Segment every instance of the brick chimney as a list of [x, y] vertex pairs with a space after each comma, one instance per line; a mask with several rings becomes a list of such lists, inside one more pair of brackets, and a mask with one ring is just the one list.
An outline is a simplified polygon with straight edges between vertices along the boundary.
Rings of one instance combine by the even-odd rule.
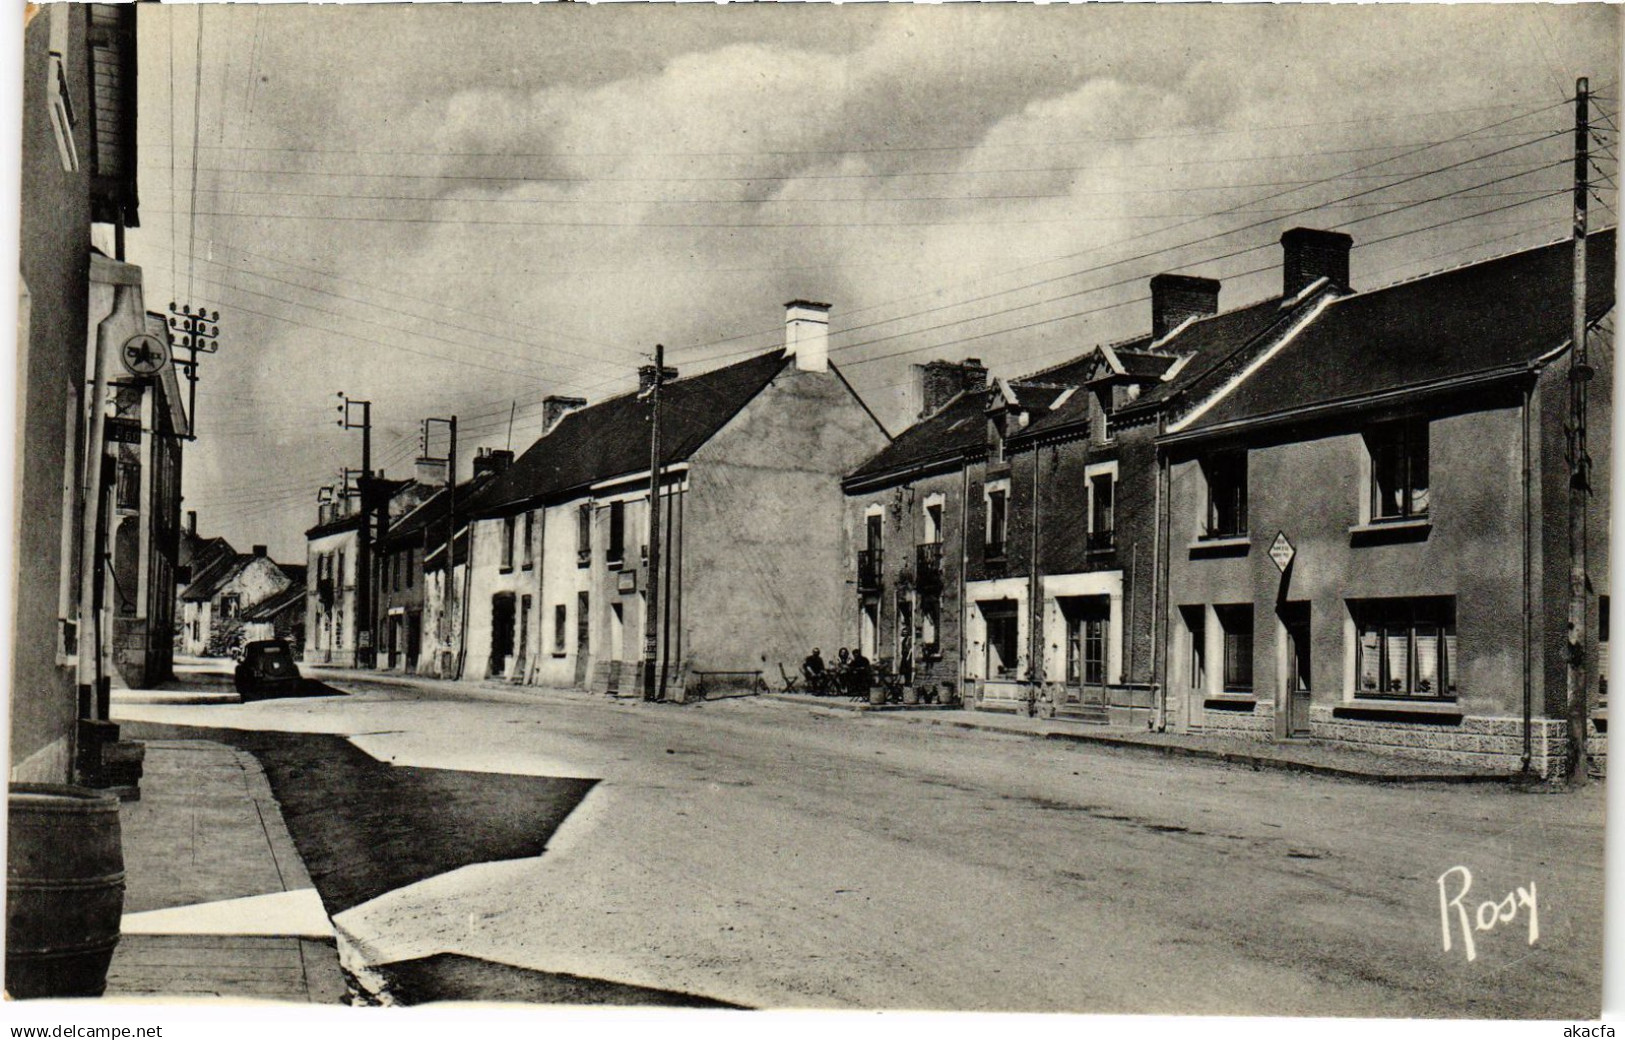
[[487, 448], [482, 447], [478, 449], [473, 462], [473, 472], [476, 477], [484, 473], [498, 474], [504, 471], [512, 462], [514, 458], [514, 454], [511, 450]]
[[1344, 291], [1350, 290], [1350, 254], [1353, 240], [1351, 236], [1340, 232], [1297, 227], [1283, 233], [1280, 240], [1283, 251], [1283, 296], [1290, 298], [1321, 277], [1327, 278], [1333, 286]]
[[543, 434], [551, 432], [562, 418], [568, 413], [586, 406], [588, 401], [584, 398], [556, 395], [549, 395], [543, 399]]
[[1211, 316], [1218, 313], [1218, 303], [1221, 283], [1213, 279], [1167, 273], [1162, 273], [1150, 278], [1150, 288], [1152, 303], [1152, 336], [1154, 340], [1160, 340], [1188, 319]]
[[913, 366], [913, 396], [917, 417], [923, 417], [936, 411], [961, 391], [975, 391], [986, 387], [988, 370], [978, 358], [966, 358], [963, 362], [957, 363], [944, 360], [938, 360]]
[[785, 356], [794, 356], [798, 371], [811, 372], [824, 372], [828, 370], [828, 336], [829, 304], [798, 300], [786, 304], [786, 323]]
[[252, 555], [257, 558], [265, 558], [268, 554], [268, 549], [267, 545], [261, 544], [252, 545]]

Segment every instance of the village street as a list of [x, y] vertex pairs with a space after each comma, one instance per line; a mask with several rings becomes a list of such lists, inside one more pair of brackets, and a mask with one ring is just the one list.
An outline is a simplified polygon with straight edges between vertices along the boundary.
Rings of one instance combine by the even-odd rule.
[[[372, 864], [310, 865], [350, 963], [388, 980], [391, 965], [452, 953], [463, 966], [487, 962], [755, 1007], [891, 1007], [1153, 1013], [1585, 1017], [1601, 999], [1590, 987], [1601, 952], [1603, 790], [1539, 796], [1492, 785], [1381, 786], [1167, 759], [931, 724], [930, 714], [883, 718], [753, 698], [681, 708], [562, 693], [333, 672], [322, 677], [340, 695], [235, 704], [121, 704], [117, 713], [133, 735], [177, 734], [247, 744], [275, 736], [277, 750], [340, 737], [397, 773], [464, 770], [497, 787], [559, 777], [566, 816], [539, 856], [482, 850], [482, 831], [448, 839], [467, 866], [371, 895], [366, 875], [389, 876], [400, 856], [379, 841]], [[398, 799], [362, 813], [300, 811], [312, 794], [344, 806], [378, 784], [334, 761], [266, 766], [302, 855], [309, 861], [336, 839], [322, 828], [390, 826], [425, 836], [459, 818], [461, 795]], [[1538, 902], [1538, 940], [1530, 946], [1529, 910], [1475, 936], [1469, 963], [1454, 905], [1452, 950], [1443, 950], [1439, 876], [1457, 865], [1472, 871], [1472, 892], [1458, 902], [1468, 916], [1525, 886]], [[512, 807], [485, 814], [500, 823], [524, 815]], [[437, 996], [468, 996], [443, 983]]]

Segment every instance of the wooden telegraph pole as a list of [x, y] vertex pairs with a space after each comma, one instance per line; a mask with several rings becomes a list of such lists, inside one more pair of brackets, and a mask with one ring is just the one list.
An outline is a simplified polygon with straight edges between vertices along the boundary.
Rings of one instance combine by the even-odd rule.
[[1589, 100], [1588, 79], [1578, 78], [1575, 99], [1572, 336], [1569, 371], [1569, 480], [1568, 527], [1570, 566], [1568, 626], [1567, 704], [1570, 751], [1566, 776], [1571, 786], [1580, 787], [1589, 783], [1589, 758], [1587, 746], [1589, 706], [1589, 681], [1586, 642], [1588, 628], [1587, 511], [1590, 494], [1587, 442], [1587, 385], [1595, 373], [1588, 362], [1586, 288], [1589, 139]]
[[648, 552], [644, 615], [645, 631], [643, 654], [644, 667], [643, 684], [643, 700], [656, 701], [659, 695], [659, 642], [658, 633], [659, 599], [661, 452], [661, 411], [662, 385], [666, 376], [663, 345], [656, 344], [652, 380], [649, 390], [651, 405], [650, 470], [650, 491], [648, 527]]

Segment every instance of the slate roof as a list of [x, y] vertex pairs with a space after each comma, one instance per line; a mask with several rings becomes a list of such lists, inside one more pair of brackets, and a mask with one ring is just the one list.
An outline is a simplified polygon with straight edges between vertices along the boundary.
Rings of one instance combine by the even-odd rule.
[[[617, 476], [648, 470], [650, 401], [630, 392], [571, 412], [470, 501], [471, 515], [500, 515], [536, 501], [555, 497]], [[662, 465], [686, 460], [776, 377], [791, 360], [779, 349], [738, 363], [669, 382], [663, 386]]]
[[847, 483], [861, 483], [896, 472], [958, 460], [969, 452], [985, 449], [987, 438], [984, 390], [962, 392], [936, 411], [908, 428], [846, 478]]
[[306, 530], [305, 537], [309, 540], [344, 531], [358, 529], [361, 525], [361, 514], [358, 512], [316, 525]]
[[[1214, 405], [1189, 428], [1196, 429], [1528, 364], [1570, 340], [1573, 243], [1563, 241], [1346, 297], [1332, 303], [1282, 349]], [[1609, 229], [1590, 236], [1587, 257], [1588, 319], [1600, 319], [1614, 305], [1615, 231]]]
[[[1153, 338], [1147, 335], [1109, 345], [1127, 374], [1141, 379], [1160, 378], [1182, 357], [1190, 358], [1172, 379], [1145, 385], [1139, 397], [1116, 410], [1117, 420], [1149, 415], [1207, 377], [1226, 370], [1226, 362], [1249, 355], [1244, 348], [1272, 330], [1282, 326], [1311, 306], [1316, 294], [1283, 310], [1281, 297], [1274, 297], [1189, 323], [1161, 343], [1155, 351], [1148, 350]], [[1014, 444], [1063, 431], [1089, 419], [1089, 395], [1073, 394], [1063, 405], [1011, 438]], [[1094, 349], [1072, 362], [1082, 372], [1085, 360], [1093, 360]]]
[[219, 536], [204, 538], [184, 529], [181, 534], [177, 551], [177, 565], [197, 568], [207, 565], [222, 556], [235, 554], [236, 550], [224, 537]]
[[251, 554], [240, 554], [222, 555], [199, 573], [181, 594], [181, 599], [189, 601], [205, 601], [210, 599], [228, 582], [237, 575], [256, 558]]
[[286, 588], [243, 612], [242, 617], [244, 621], [270, 621], [277, 615], [291, 608], [302, 610], [306, 592], [306, 586], [302, 577]]
[[[393, 522], [383, 542], [384, 551], [393, 551], [411, 543], [421, 544], [426, 528], [431, 531], [431, 544], [443, 545], [445, 523], [451, 499], [441, 487], [415, 508]], [[460, 517], [467, 514], [466, 506], [474, 500], [475, 493], [488, 484], [497, 474], [485, 472], [458, 484], [456, 490], [457, 511]]]

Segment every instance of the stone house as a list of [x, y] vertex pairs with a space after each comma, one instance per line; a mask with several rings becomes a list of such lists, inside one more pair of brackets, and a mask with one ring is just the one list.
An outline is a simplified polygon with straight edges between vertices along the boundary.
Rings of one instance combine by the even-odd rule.
[[298, 568], [298, 580], [268, 556], [266, 546], [256, 545], [251, 553], [222, 557], [196, 577], [181, 595], [183, 636], [181, 652], [193, 656], [224, 657], [245, 641], [244, 625], [253, 609], [296, 584], [302, 584], [303, 568]]

